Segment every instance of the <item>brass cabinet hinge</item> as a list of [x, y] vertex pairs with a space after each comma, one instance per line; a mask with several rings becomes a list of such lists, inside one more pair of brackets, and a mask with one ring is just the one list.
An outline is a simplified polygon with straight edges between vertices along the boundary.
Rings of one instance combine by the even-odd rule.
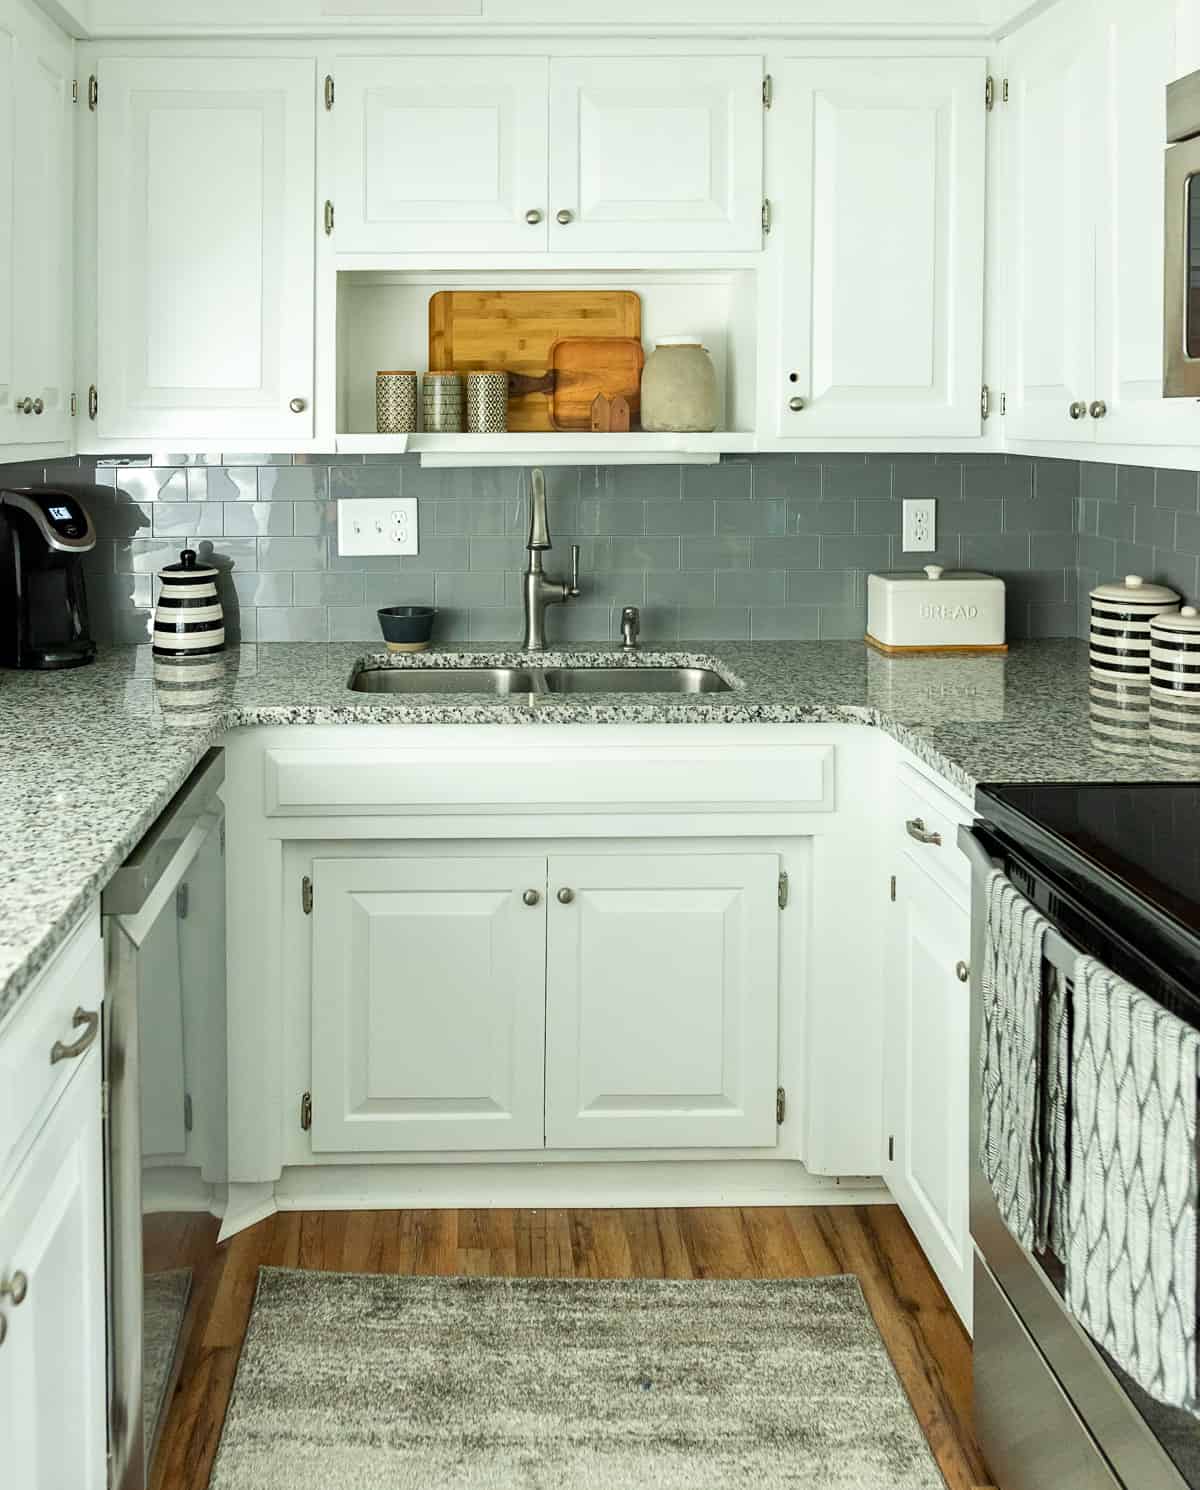
[[894, 1157], [895, 1141], [894, 1136], [889, 1136], [888, 1141], [888, 1153], [887, 1157], [889, 1162], [894, 1162]]
[[89, 110], [95, 112], [98, 107], [99, 95], [98, 79], [96, 75], [90, 75], [88, 82], [88, 104]]
[[993, 111], [997, 101], [1007, 105], [1009, 101], [1009, 82], [1007, 78], [1002, 79], [998, 86], [996, 78], [990, 75], [986, 78], [985, 89], [985, 107], [988, 112]]
[[894, 903], [897, 898], [897, 877], [893, 874], [890, 878], [890, 900]]
[[773, 78], [771, 74], [766, 74], [763, 79], [762, 88], [762, 101], [764, 109], [769, 110], [773, 107]]
[[184, 1100], [184, 1123], [185, 1131], [190, 1133], [193, 1129], [193, 1103], [191, 1093], [185, 1093]]
[[324, 82], [324, 104], [327, 111], [333, 110], [335, 99], [335, 85], [332, 75], [326, 75]]
[[184, 882], [178, 885], [175, 893], [176, 913], [177, 919], [182, 921], [188, 917], [190, 893], [188, 884]]
[[785, 1119], [787, 1098], [786, 1089], [782, 1086], [778, 1086], [776, 1094], [776, 1119], [777, 1125], [782, 1125]]
[[984, 384], [981, 390], [980, 407], [981, 420], [986, 420], [990, 417], [991, 411], [991, 393], [990, 388]]
[[101, 1113], [102, 1123], [107, 1124], [110, 1114], [110, 1083], [107, 1081], [103, 1081], [100, 1088], [101, 1106]]
[[72, 392], [69, 401], [69, 412], [71, 417], [75, 417], [78, 412], [78, 398], [76, 393]]
[[778, 907], [781, 911], [786, 908], [789, 902], [790, 894], [789, 876], [787, 871], [781, 871], [778, 877], [778, 888], [777, 899]]
[[302, 879], [302, 888], [301, 897], [303, 914], [308, 915], [312, 914], [314, 898], [312, 878], [306, 875]]
[[761, 222], [763, 235], [769, 235], [772, 228], [772, 219], [773, 215], [771, 202], [769, 198], [764, 198], [762, 204]]
[[80, 95], [78, 79], [73, 79], [71, 85], [71, 103], [78, 104]]
[[324, 231], [327, 236], [332, 236], [334, 229], [334, 206], [331, 200], [326, 200], [324, 206]]
[[98, 415], [98, 391], [95, 385], [90, 385], [88, 392], [88, 413], [90, 419], [95, 420]]
[[302, 1131], [310, 1131], [312, 1124], [312, 1098], [310, 1092], [306, 1091], [302, 1094], [300, 1106], [300, 1126]]

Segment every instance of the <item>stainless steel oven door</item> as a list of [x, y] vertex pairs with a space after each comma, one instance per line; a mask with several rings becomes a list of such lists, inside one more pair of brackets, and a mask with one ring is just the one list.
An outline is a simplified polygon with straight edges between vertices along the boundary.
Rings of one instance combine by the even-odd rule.
[[1190, 397], [1200, 399], [1200, 136], [1169, 146], [1166, 155], [1164, 269], [1164, 397]]

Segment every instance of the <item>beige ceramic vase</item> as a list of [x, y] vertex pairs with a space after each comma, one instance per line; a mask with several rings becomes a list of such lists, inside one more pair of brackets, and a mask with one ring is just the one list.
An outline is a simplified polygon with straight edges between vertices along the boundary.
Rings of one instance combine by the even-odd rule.
[[708, 432], [716, 429], [719, 417], [719, 396], [715, 370], [710, 356], [697, 337], [680, 335], [659, 339], [644, 368], [641, 386], [641, 420], [643, 429], [650, 432]]

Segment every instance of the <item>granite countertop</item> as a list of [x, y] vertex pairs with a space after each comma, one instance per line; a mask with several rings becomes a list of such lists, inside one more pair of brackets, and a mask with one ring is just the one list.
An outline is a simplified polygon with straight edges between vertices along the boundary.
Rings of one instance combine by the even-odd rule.
[[[455, 723], [757, 723], [842, 722], [882, 727], [968, 797], [981, 781], [1177, 781], [1186, 772], [1149, 754], [1111, 754], [1096, 745], [1089, 729], [1086, 645], [1076, 640], [1017, 643], [1006, 657], [885, 658], [854, 642], [698, 643], [642, 651], [636, 660], [713, 665], [738, 686], [728, 693], [675, 697], [645, 695], [479, 698], [354, 693], [346, 685], [360, 659], [388, 666], [445, 665], [474, 658], [487, 665], [529, 659], [504, 646], [427, 654], [419, 658], [378, 657], [356, 644], [266, 644], [232, 649], [221, 659], [211, 682], [190, 693], [158, 682], [148, 647], [103, 648], [96, 665], [58, 674], [0, 673], [0, 1017], [4, 1018], [208, 748], [228, 729], [249, 725]], [[535, 659], [541, 665], [626, 661], [619, 648], [601, 645], [552, 650]]]

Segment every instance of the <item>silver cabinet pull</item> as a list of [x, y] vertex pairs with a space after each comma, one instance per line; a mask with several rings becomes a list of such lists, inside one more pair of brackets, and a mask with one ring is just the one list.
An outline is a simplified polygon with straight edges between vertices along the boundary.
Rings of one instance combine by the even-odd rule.
[[26, 398], [17, 400], [15, 404], [16, 411], [20, 413], [29, 414], [33, 413], [33, 399], [27, 396]]
[[956, 976], [960, 982], [965, 983], [969, 981], [970, 973], [969, 965], [965, 961], [959, 960], [956, 964], [955, 968]]
[[1108, 411], [1106, 401], [1097, 399], [1090, 404], [1088, 412], [1093, 419], [1103, 419], [1106, 415]]
[[21, 1306], [28, 1294], [28, 1280], [27, 1275], [20, 1271], [15, 1271], [10, 1279], [0, 1283], [0, 1298], [9, 1297], [14, 1307]]
[[1071, 419], [1077, 421], [1085, 417], [1088, 412], [1088, 407], [1083, 401], [1075, 401], [1070, 404], [1068, 413]]
[[565, 209], [560, 209], [556, 215], [556, 219], [559, 224], [565, 226], [570, 224], [574, 219], [574, 214], [571, 210]]
[[38, 397], [33, 400], [32, 407], [33, 414], [39, 416], [44, 412], [45, 405], [42, 397]]
[[539, 904], [541, 897], [539, 892], [535, 889], [527, 889], [523, 894], [522, 898], [525, 905], [529, 907], [534, 907]]
[[294, 413], [300, 414], [304, 412], [307, 407], [307, 401], [301, 397], [296, 397], [289, 400], [289, 409]]
[[50, 1054], [50, 1065], [55, 1064], [63, 1060], [78, 1058], [86, 1052], [95, 1040], [99, 1030], [100, 1020], [99, 1012], [88, 1011], [78, 1006], [73, 1015], [72, 1024], [77, 1027], [86, 1026], [85, 1032], [74, 1042], [69, 1045], [57, 1040], [52, 1047]]
[[796, 412], [800, 412], [804, 410], [806, 406], [806, 401], [803, 397], [795, 396], [790, 399], [788, 406], [791, 411]]
[[532, 208], [525, 213], [525, 219], [526, 223], [532, 226], [540, 224], [543, 220], [543, 213], [540, 209]]
[[560, 904], [567, 905], [571, 903], [575, 897], [575, 892], [566, 886], [558, 890], [556, 898]]
[[909, 836], [920, 843], [935, 846], [942, 846], [942, 837], [940, 833], [926, 829], [923, 819], [915, 818], [906, 821], [906, 830]]

